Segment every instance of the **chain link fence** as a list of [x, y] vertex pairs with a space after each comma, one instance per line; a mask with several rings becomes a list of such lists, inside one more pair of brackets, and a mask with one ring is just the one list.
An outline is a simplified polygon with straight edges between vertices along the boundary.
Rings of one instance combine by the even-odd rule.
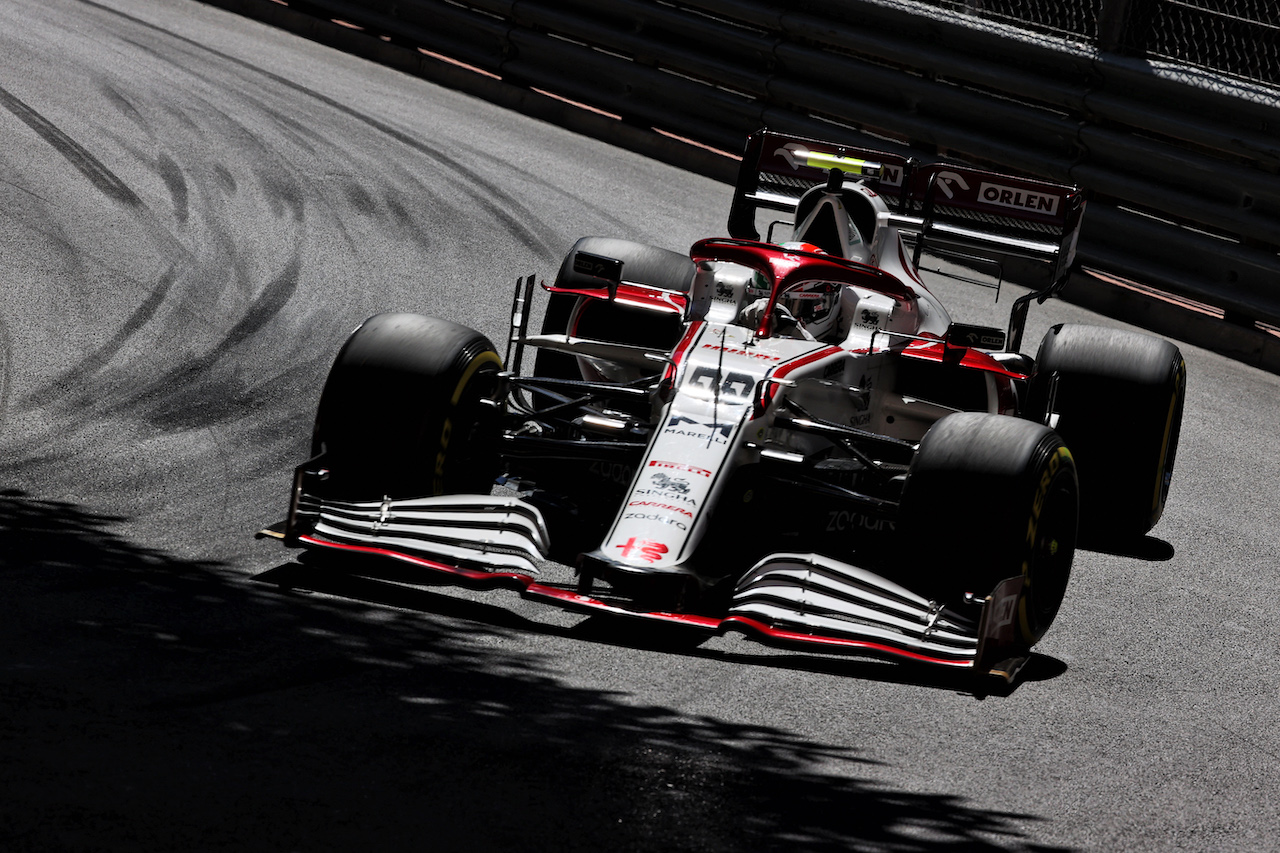
[[1148, 9], [1142, 9], [1130, 19], [1123, 43], [1126, 52], [1188, 64], [1271, 85], [1280, 85], [1280, 5], [1273, 0], [1147, 0]]
[[1271, 86], [1280, 86], [1280, 4], [1274, 0], [917, 0], [918, 4], [1092, 44], [1104, 50], [1191, 66]]
[[948, 11], [1003, 23], [1034, 31], [1092, 42], [1096, 34], [1100, 7], [1105, 0], [983, 0], [919, 0], [920, 5], [931, 6]]

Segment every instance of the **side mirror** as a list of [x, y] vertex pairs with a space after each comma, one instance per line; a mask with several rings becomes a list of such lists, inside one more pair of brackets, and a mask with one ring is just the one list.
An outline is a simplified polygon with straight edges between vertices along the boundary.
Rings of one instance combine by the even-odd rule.
[[945, 343], [949, 348], [960, 347], [994, 351], [999, 351], [1005, 349], [1006, 339], [1006, 334], [1004, 330], [998, 328], [956, 323], [952, 323], [949, 327], [945, 339]]
[[618, 287], [622, 280], [623, 261], [585, 252], [576, 252], [573, 259], [572, 268], [575, 275], [585, 276], [587, 281], [574, 285], [589, 289], [607, 288], [610, 300], [615, 299]]

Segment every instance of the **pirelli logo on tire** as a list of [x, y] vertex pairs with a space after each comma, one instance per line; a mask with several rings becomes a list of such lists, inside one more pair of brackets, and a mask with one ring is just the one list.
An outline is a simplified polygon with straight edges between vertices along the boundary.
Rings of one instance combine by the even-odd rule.
[[[1035, 547], [1041, 515], [1046, 500], [1056, 476], [1064, 464], [1074, 467], [1074, 461], [1070, 452], [1066, 447], [1062, 445], [1048, 459], [1042, 471], [1036, 486], [1036, 492], [1034, 497], [1027, 529], [1026, 541], [1027, 547]], [[1024, 562], [1024, 571], [1027, 566]]]

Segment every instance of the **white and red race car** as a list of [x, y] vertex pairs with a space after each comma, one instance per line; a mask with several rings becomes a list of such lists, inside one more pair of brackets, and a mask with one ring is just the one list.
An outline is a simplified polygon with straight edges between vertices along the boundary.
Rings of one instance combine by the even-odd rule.
[[[447, 321], [413, 314], [379, 314], [358, 327], [338, 355], [319, 402], [311, 458], [297, 469], [288, 518], [273, 534], [311, 554], [359, 554], [391, 558], [465, 585], [507, 588], [572, 609], [671, 623], [709, 634], [736, 631], [773, 644], [905, 659], [1013, 678], [1063, 602], [1077, 540], [1142, 538], [1161, 516], [1176, 455], [1186, 370], [1176, 346], [1146, 335], [1078, 325], [1052, 327], [1033, 358], [1019, 352], [1028, 305], [1059, 292], [1071, 266], [1085, 200], [1073, 187], [763, 131], [748, 139], [725, 238], [701, 240], [686, 255], [618, 239], [583, 237], [565, 258], [550, 292], [540, 335], [528, 331], [534, 278], [517, 281], [505, 360], [482, 334]], [[921, 252], [974, 264], [1019, 265], [1041, 276], [1041, 285], [1015, 302], [1007, 330], [956, 324], [920, 278]], [[572, 566], [563, 583], [541, 577], [548, 564]], [[536, 348], [533, 371], [524, 371], [527, 349]]]

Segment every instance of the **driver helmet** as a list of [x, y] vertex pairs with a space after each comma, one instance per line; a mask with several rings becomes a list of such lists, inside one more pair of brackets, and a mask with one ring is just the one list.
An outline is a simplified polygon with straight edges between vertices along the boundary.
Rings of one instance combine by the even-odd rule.
[[[778, 304], [785, 308], [803, 329], [817, 340], [822, 340], [838, 331], [840, 297], [843, 286], [836, 282], [816, 280], [802, 282], [789, 288], [779, 295]], [[801, 248], [808, 251], [810, 247], [788, 243], [788, 247]]]

